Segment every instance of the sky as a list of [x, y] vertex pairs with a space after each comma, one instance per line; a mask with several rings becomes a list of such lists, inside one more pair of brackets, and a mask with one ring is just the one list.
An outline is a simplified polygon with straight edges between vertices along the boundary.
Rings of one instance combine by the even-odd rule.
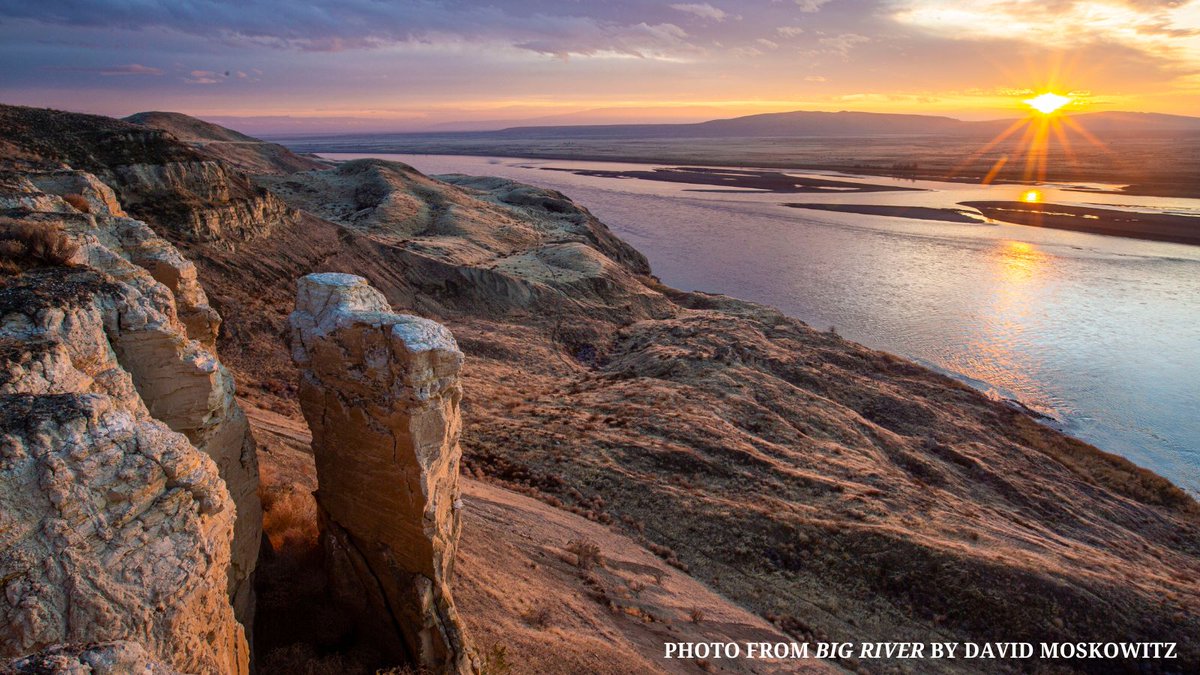
[[951, 115], [966, 120], [1020, 115], [1021, 100], [1050, 89], [1074, 97], [1073, 109], [1200, 114], [1200, 0], [711, 0], [700, 2], [613, 0], [315, 0], [0, 0], [0, 102], [123, 116], [145, 110], [177, 110], [254, 133], [489, 128], [522, 123], [678, 122], [791, 110], [851, 110]]

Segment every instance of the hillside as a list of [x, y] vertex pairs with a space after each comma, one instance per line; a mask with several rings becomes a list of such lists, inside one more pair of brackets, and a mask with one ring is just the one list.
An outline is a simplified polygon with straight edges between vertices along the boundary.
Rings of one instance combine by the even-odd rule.
[[329, 167], [327, 163], [298, 155], [280, 145], [259, 140], [220, 126], [178, 113], [162, 112], [141, 112], [123, 119], [128, 122], [164, 131], [197, 149], [200, 153], [212, 158], [222, 160], [245, 172], [253, 174], [282, 174]]
[[[477, 628], [530, 658], [547, 635], [572, 646], [561, 661], [538, 664], [536, 672], [575, 672], [600, 649], [582, 644], [585, 634], [606, 634], [626, 654], [649, 654], [668, 629], [623, 608], [617, 620], [594, 613], [603, 600], [582, 600], [571, 569], [538, 559], [580, 532], [602, 543], [602, 554], [618, 562], [608, 583], [628, 584], [641, 565], [676, 568], [648, 613], [674, 616], [689, 603], [703, 603], [721, 623], [686, 627], [690, 634], [735, 635], [744, 628], [783, 631], [797, 638], [857, 641], [1178, 641], [1181, 671], [1200, 667], [1200, 588], [1200, 505], [1162, 478], [1042, 425], [1028, 415], [910, 362], [857, 345], [766, 308], [726, 297], [677, 291], [656, 281], [645, 259], [566, 195], [494, 178], [455, 176], [434, 180], [403, 164], [361, 159], [324, 170], [255, 177], [245, 198], [287, 206], [217, 221], [205, 237], [192, 236], [192, 216], [216, 208], [216, 197], [179, 199], [138, 213], [194, 262], [211, 303], [225, 319], [217, 344], [250, 410], [261, 442], [264, 486], [304, 495], [306, 458], [283, 447], [304, 437], [287, 335], [297, 278], [312, 271], [348, 272], [366, 277], [398, 309], [440, 321], [452, 330], [466, 358], [463, 376], [463, 471], [486, 485], [469, 485], [460, 608], [469, 626], [516, 625], [510, 612], [536, 609], [521, 600], [546, 596], [551, 619], [526, 621], [517, 633]], [[248, 179], [218, 160], [193, 161], [196, 150], [157, 135], [161, 158], [126, 148], [130, 124], [8, 107], [0, 112], [44, 133], [1, 133], [21, 156], [86, 161], [134, 202], [147, 183], [133, 183], [127, 158], [136, 155], [140, 173], [166, 165], [191, 167], [187, 186], [219, 168], [237, 186]], [[844, 662], [870, 672], [1007, 670], [1012, 662]], [[1081, 661], [1025, 665], [1102, 672], [1115, 664]], [[263, 603], [258, 626], [286, 624], [290, 615]], [[527, 538], [538, 523], [548, 528], [542, 545]], [[731, 602], [771, 622], [775, 629], [746, 617]], [[279, 502], [265, 499], [268, 524]], [[498, 490], [519, 490], [540, 505]], [[270, 585], [269, 562], [258, 578]]]

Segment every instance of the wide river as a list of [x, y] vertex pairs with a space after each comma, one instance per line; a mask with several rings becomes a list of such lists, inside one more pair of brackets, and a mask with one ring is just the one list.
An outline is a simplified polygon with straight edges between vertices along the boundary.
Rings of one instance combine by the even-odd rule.
[[[895, 353], [955, 376], [994, 396], [1015, 399], [1056, 419], [1060, 429], [1162, 474], [1194, 493], [1200, 493], [1200, 247], [1005, 224], [946, 222], [788, 208], [785, 201], [948, 207], [967, 200], [1018, 200], [1028, 188], [836, 175], [838, 179], [922, 189], [910, 192], [776, 194], [753, 191], [698, 191], [702, 186], [646, 180], [579, 175], [545, 168], [645, 170], [647, 165], [464, 156], [370, 154], [407, 163], [427, 174], [459, 173], [500, 176], [561, 191], [583, 205], [649, 258], [655, 274], [672, 287], [721, 293], [768, 304], [823, 330], [834, 326], [838, 333], [865, 345]], [[1200, 200], [1154, 198], [1080, 191], [1050, 185], [1038, 187], [1044, 201], [1081, 206], [1100, 205], [1200, 216]], [[345, 159], [367, 155], [328, 154], [330, 158]]]

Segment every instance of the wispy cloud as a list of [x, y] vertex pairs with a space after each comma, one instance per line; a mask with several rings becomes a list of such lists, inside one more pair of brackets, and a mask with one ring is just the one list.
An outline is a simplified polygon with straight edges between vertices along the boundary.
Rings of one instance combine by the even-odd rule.
[[672, 9], [706, 19], [717, 21], [724, 21], [729, 15], [721, 9], [707, 3], [679, 3], [670, 5]]
[[825, 5], [833, 0], [795, 0], [795, 4], [799, 7], [801, 12], [812, 13], [817, 12]]
[[156, 76], [163, 75], [164, 71], [158, 68], [150, 67], [134, 63], [130, 64], [101, 67], [48, 66], [44, 70], [60, 72], [92, 73], [103, 76]]

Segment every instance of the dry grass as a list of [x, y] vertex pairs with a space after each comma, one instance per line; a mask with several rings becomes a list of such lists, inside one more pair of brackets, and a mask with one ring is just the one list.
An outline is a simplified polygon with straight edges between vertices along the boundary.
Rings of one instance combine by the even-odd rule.
[[24, 222], [3, 217], [0, 221], [0, 273], [16, 274], [29, 269], [68, 265], [78, 252], [78, 246], [69, 236], [64, 233], [60, 225]]

